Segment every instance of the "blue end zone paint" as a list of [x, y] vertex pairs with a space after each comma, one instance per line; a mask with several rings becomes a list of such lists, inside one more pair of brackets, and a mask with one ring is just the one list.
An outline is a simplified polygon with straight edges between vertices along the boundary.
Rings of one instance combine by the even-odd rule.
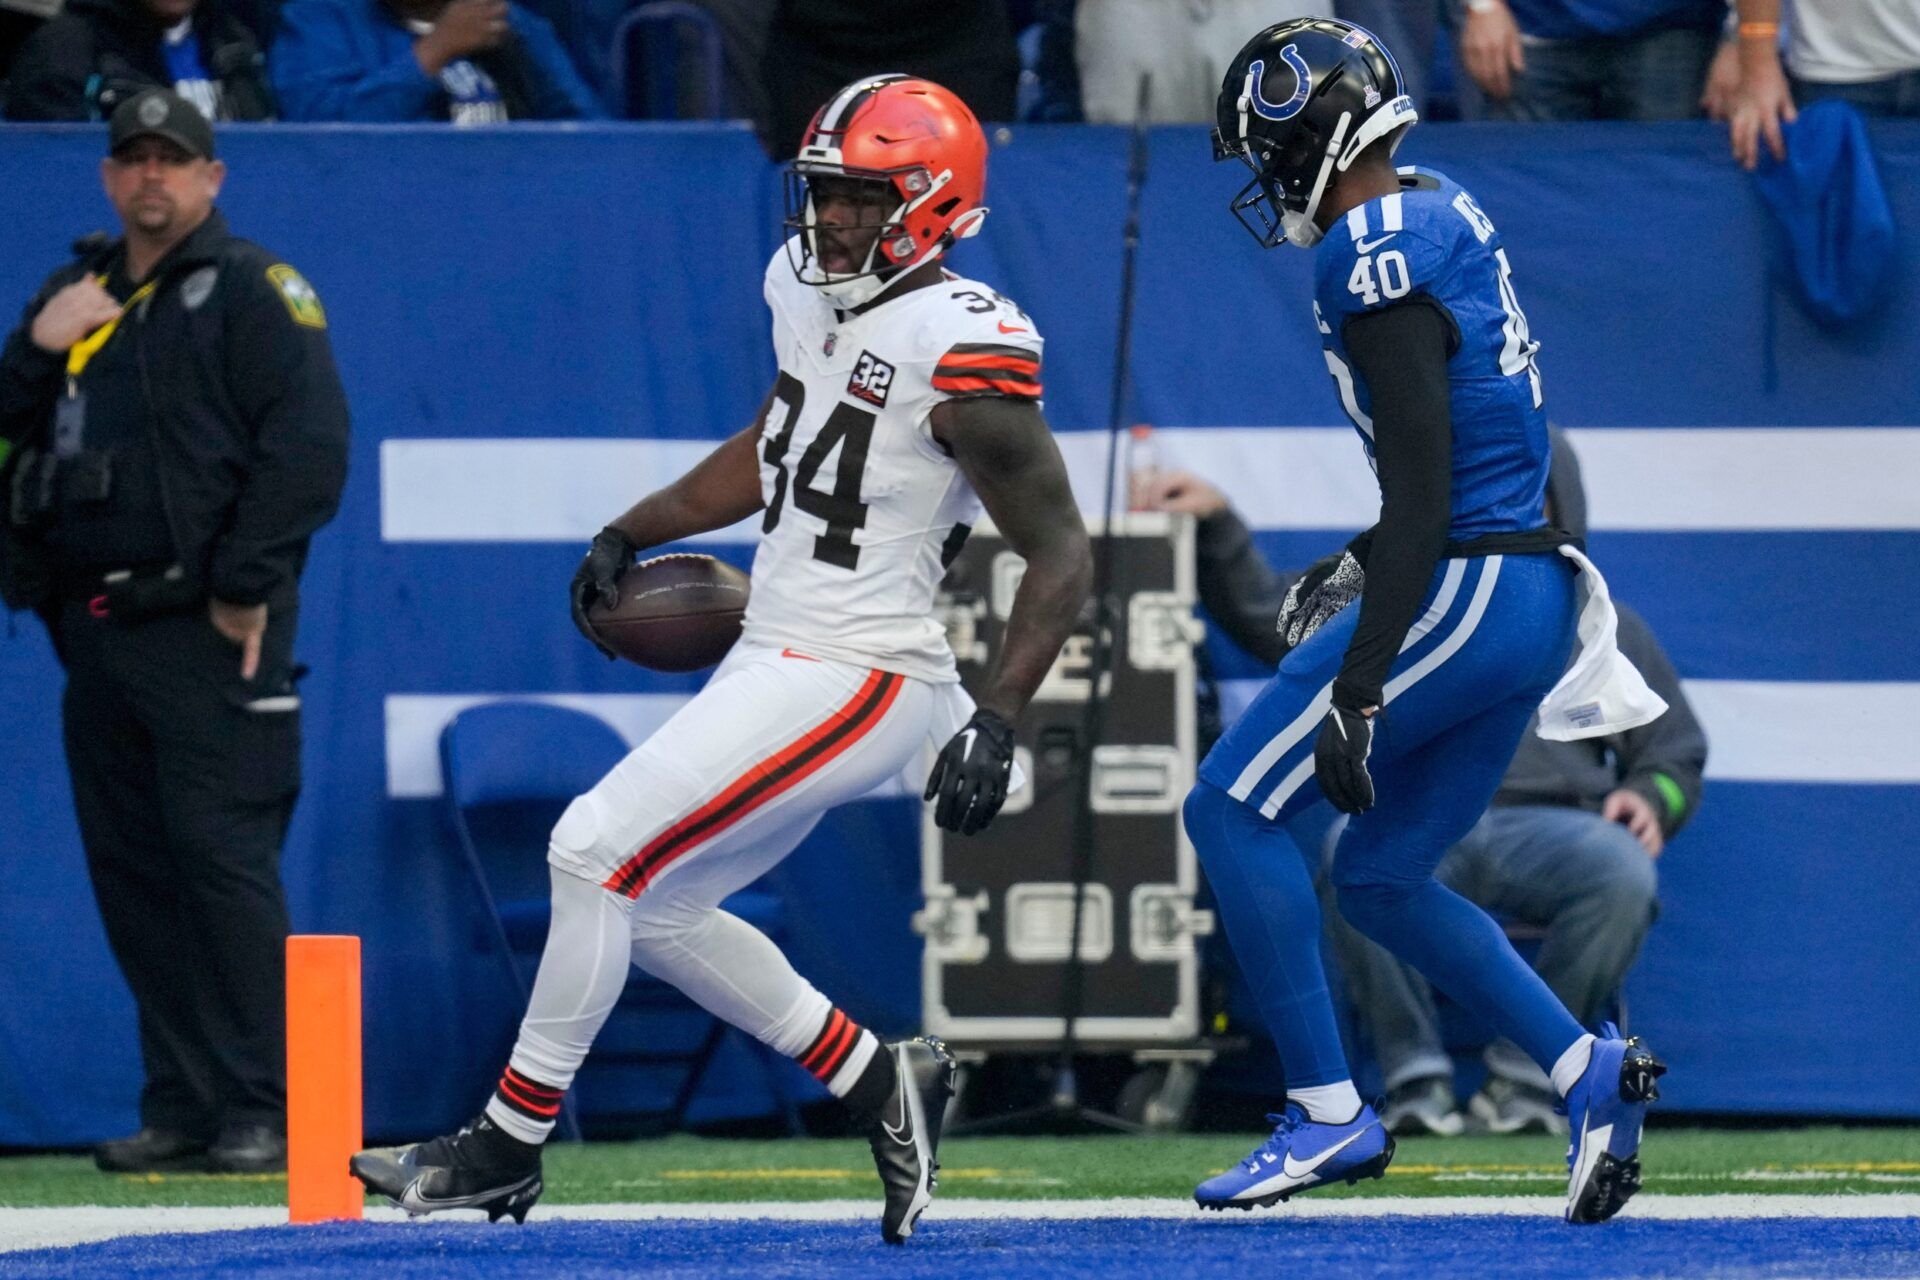
[[1236, 1215], [1222, 1219], [932, 1222], [903, 1249], [884, 1246], [874, 1225], [746, 1222], [560, 1222], [526, 1227], [416, 1224], [357, 1224], [128, 1238], [93, 1245], [0, 1256], [0, 1276], [155, 1280], [216, 1275], [297, 1278], [373, 1275], [498, 1280], [534, 1275], [688, 1277], [736, 1274], [776, 1277], [844, 1277], [852, 1267], [884, 1267], [888, 1277], [1147, 1278], [1272, 1274], [1283, 1260], [1288, 1273], [1376, 1277], [1531, 1277], [1816, 1275], [1909, 1276], [1920, 1272], [1920, 1222], [1906, 1219], [1619, 1221], [1597, 1228], [1572, 1228], [1550, 1219], [1482, 1218], [1311, 1220]]

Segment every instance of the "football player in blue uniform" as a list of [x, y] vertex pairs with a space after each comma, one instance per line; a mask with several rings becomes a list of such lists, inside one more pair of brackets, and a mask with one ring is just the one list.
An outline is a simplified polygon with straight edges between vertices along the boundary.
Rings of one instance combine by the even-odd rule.
[[1590, 1035], [1514, 951], [1493, 919], [1433, 879], [1434, 866], [1485, 809], [1532, 713], [1565, 672], [1575, 634], [1577, 569], [1542, 513], [1550, 451], [1534, 342], [1515, 296], [1501, 236], [1470, 195], [1439, 173], [1393, 167], [1393, 151], [1417, 118], [1391, 54], [1367, 31], [1333, 19], [1298, 19], [1267, 28], [1231, 64], [1218, 100], [1215, 158], [1243, 160], [1255, 175], [1231, 206], [1264, 246], [1317, 247], [1315, 314], [1329, 368], [1381, 485], [1380, 522], [1304, 576], [1280, 616], [1292, 647], [1272, 681], [1205, 759], [1184, 821], [1214, 888], [1232, 945], [1284, 1060], [1289, 1099], [1271, 1137], [1242, 1162], [1197, 1189], [1203, 1208], [1264, 1206], [1317, 1186], [1383, 1174], [1394, 1142], [1353, 1089], [1321, 966], [1318, 911], [1308, 870], [1281, 825], [1322, 796], [1352, 817], [1332, 867], [1342, 914], [1539, 1062], [1567, 1103], [1572, 1133], [1567, 1220], [1592, 1223], [1611, 1217], [1637, 1188], [1641, 1121], [1664, 1065], [1609, 1025]]

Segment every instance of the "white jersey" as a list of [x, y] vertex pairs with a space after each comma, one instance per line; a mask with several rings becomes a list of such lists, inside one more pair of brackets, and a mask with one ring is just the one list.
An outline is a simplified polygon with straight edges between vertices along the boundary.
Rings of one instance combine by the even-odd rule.
[[817, 290], [796, 280], [783, 247], [768, 264], [764, 285], [779, 373], [761, 442], [762, 534], [754, 560], [743, 634], [747, 640], [938, 682], [957, 682], [954, 658], [932, 610], [936, 588], [980, 511], [979, 500], [957, 465], [931, 435], [930, 413], [943, 400], [985, 395], [1039, 399], [1042, 340], [1024, 312], [986, 285], [954, 276], [843, 318]]
[[1920, 69], [1920, 7], [1911, 0], [1797, 0], [1790, 10], [1788, 64], [1794, 74], [1804, 80], [1825, 83], [1859, 83]]

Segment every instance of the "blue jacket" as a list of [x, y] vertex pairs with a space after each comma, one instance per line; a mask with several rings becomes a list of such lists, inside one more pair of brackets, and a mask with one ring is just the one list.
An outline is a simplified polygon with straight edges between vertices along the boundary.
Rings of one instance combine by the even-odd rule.
[[1623, 37], [1669, 28], [1718, 29], [1727, 17], [1726, 0], [1507, 0], [1517, 23], [1524, 34], [1543, 39], [1572, 39], [1592, 37]]
[[[423, 71], [413, 55], [415, 37], [377, 0], [292, 0], [283, 11], [280, 30], [270, 56], [270, 73], [285, 121], [385, 123], [448, 120], [448, 95], [440, 82]], [[509, 4], [509, 23], [514, 39], [481, 60], [494, 78], [520, 80], [519, 93], [505, 93], [515, 118], [556, 120], [605, 118], [605, 108], [583, 82], [547, 21], [515, 4]]]

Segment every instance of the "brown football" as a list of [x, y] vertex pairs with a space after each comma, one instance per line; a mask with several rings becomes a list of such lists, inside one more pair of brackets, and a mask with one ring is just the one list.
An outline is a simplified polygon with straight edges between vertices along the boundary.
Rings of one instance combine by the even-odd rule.
[[740, 634], [749, 591], [749, 576], [734, 567], [704, 554], [668, 554], [636, 563], [621, 577], [619, 602], [610, 608], [598, 601], [588, 609], [588, 622], [604, 644], [622, 657], [646, 668], [668, 672], [693, 672], [719, 663]]

